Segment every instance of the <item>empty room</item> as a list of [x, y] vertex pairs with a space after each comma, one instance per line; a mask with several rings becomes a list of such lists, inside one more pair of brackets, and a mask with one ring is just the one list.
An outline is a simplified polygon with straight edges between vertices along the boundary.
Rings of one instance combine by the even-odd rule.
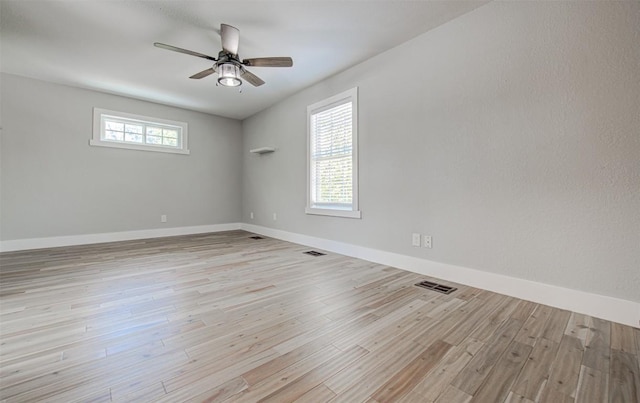
[[0, 0], [0, 402], [482, 402], [619, 402], [640, 403], [640, 1], [134, 1]]

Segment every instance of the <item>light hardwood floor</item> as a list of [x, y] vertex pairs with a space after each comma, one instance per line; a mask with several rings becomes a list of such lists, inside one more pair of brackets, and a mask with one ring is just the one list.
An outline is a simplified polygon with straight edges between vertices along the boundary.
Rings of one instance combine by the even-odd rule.
[[331, 253], [317, 258], [301, 253], [309, 248], [272, 239], [253, 240], [243, 230], [218, 233], [1, 254], [1, 302], [0, 399], [9, 402], [53, 401], [58, 402], [89, 401], [372, 402], [640, 402], [640, 330], [599, 319], [464, 286], [448, 296], [412, 285], [427, 278], [405, 271]]

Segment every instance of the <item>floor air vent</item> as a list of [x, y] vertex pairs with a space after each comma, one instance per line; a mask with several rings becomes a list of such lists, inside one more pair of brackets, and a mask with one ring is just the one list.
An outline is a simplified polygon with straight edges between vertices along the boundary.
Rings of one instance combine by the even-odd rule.
[[259, 236], [252, 236], [248, 238], [256, 240], [264, 239], [263, 237]]
[[319, 251], [315, 251], [311, 250], [313, 251], [307, 251], [302, 253], [307, 254], [315, 257], [327, 255], [325, 253], [317, 252]]
[[428, 281], [422, 281], [424, 282], [417, 283], [414, 285], [424, 288], [439, 292], [445, 294], [449, 294], [457, 290], [457, 288], [444, 285]]

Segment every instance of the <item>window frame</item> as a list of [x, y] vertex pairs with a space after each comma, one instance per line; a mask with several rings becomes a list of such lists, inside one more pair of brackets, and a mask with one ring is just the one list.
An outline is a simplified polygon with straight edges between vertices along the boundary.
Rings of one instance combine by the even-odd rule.
[[[98, 146], [134, 150], [181, 154], [187, 155], [191, 153], [188, 148], [188, 124], [184, 122], [170, 120], [105, 109], [104, 108], [93, 108], [93, 130], [92, 137], [89, 143], [92, 146]], [[140, 124], [166, 128], [179, 129], [179, 139], [180, 147], [121, 141], [105, 139], [105, 118], [112, 118], [118, 121], [129, 121]]]
[[[355, 87], [308, 106], [307, 109], [307, 202], [305, 210], [305, 214], [361, 219], [361, 211], [359, 210], [358, 183], [358, 87]], [[316, 114], [348, 102], [352, 102], [352, 106], [351, 110], [352, 116], [352, 145], [351, 149], [352, 165], [352, 198], [351, 209], [331, 208], [327, 205], [318, 208], [312, 200], [312, 157], [311, 153], [312, 137], [311, 116]]]

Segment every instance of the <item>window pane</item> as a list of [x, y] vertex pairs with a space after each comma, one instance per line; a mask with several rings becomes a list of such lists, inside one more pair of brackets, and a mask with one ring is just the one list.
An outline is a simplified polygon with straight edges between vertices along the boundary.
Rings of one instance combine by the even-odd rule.
[[128, 133], [126, 133], [125, 136], [125, 141], [128, 142], [142, 143], [143, 142], [143, 138], [142, 134]]
[[125, 132], [131, 133], [142, 134], [143, 127], [140, 125], [125, 124]]
[[352, 183], [353, 173], [351, 156], [346, 156], [342, 157], [316, 161], [313, 172], [315, 187], [315, 197], [314, 202], [321, 203], [352, 203]]
[[149, 137], [149, 135], [154, 136], [162, 136], [162, 129], [157, 127], [149, 127], [149, 125], [146, 129], [146, 133]]
[[146, 140], [147, 143], [150, 144], [157, 144], [161, 145], [162, 143], [162, 137], [156, 136], [151, 136], [147, 135]]
[[165, 129], [163, 131], [163, 136], [166, 137], [173, 138], [177, 138], [178, 134], [177, 130]]
[[105, 131], [105, 139], [108, 140], [119, 141], [123, 141], [124, 137], [124, 133], [120, 132], [112, 131]]
[[105, 128], [106, 130], [115, 131], [124, 131], [124, 124], [122, 123], [110, 121], [106, 121]]
[[163, 138], [163, 145], [171, 146], [176, 147], [177, 147], [177, 139], [173, 138]]

